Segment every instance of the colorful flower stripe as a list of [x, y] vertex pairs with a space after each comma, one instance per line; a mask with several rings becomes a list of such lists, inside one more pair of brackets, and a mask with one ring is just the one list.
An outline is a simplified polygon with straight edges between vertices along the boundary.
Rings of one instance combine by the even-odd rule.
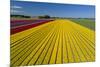
[[19, 19], [17, 23], [16, 20], [14, 23], [14, 20], [12, 24], [11, 22], [11, 28], [18, 26], [29, 24], [34, 23], [34, 24], [37, 23], [43, 22], [47, 20], [32, 20], [24, 21], [26, 20], [20, 21]]
[[48, 64], [56, 64], [71, 63], [84, 62], [95, 61], [95, 31], [89, 29], [85, 27], [75, 23], [69, 20], [59, 19], [57, 20], [52, 21], [49, 23], [47, 23], [24, 31], [13, 35], [11, 35], [11, 63], [12, 67], [21, 66], [25, 66], [38, 65], [43, 64], [41, 65]]
[[52, 20], [46, 20], [44, 21], [39, 22], [41, 23], [32, 24], [28, 25], [30, 24], [26, 25], [25, 25], [14, 28], [11, 29], [11, 34], [14, 34], [25, 30], [29, 29], [33, 27], [35, 27], [42, 24], [46, 23], [50, 21], [54, 21]]

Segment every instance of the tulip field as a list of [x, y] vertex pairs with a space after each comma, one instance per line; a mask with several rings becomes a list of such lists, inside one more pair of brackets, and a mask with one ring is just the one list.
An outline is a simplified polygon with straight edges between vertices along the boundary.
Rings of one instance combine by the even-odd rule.
[[11, 56], [10, 61], [11, 59], [11, 65], [12, 67], [19, 66], [35, 65], [54, 64], [74, 63], [81, 62], [90, 62], [95, 61], [95, 30], [90, 29], [83, 25], [77, 23], [69, 19], [50, 19], [46, 20], [40, 19], [42, 20], [23, 20], [11, 21], [11, 44], [10, 48], [11, 52]]

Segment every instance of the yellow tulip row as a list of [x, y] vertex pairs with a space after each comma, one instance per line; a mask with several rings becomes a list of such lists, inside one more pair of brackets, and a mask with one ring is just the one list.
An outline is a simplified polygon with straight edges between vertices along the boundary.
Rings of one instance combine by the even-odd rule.
[[11, 35], [11, 64], [13, 67], [16, 66], [23, 66], [32, 65], [49, 64], [55, 64], [72, 63], [83, 62], [90, 61], [94, 61], [95, 59], [95, 32], [87, 28], [77, 24], [67, 19], [57, 19], [59, 20], [50, 21], [50, 23], [48, 23], [38, 26], [37, 27], [26, 30], [13, 35]]

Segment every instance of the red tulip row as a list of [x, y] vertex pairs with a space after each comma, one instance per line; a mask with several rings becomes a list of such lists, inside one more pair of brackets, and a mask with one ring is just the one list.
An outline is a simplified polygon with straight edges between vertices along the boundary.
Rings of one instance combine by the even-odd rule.
[[[52, 20], [44, 20], [46, 21], [42, 21], [38, 23], [32, 23], [34, 24], [30, 23], [32, 24], [28, 24], [20, 26], [13, 28], [11, 28], [11, 34], [13, 34], [26, 30], [37, 26], [48, 22], [50, 21], [54, 21]], [[18, 20], [14, 22], [13, 20], [14, 24], [15, 23], [19, 22], [17, 23], [22, 22], [32, 22], [34, 20], [22, 20], [24, 21], [20, 20]], [[11, 23], [12, 25], [12, 20]]]
[[22, 22], [33, 22], [35, 20], [11, 20], [11, 23]]

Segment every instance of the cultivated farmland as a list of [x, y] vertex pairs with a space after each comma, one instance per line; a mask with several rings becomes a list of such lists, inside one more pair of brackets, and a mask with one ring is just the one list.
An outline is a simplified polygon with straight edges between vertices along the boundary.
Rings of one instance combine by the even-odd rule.
[[[16, 66], [36, 65], [43, 64], [53, 64], [70, 63], [84, 62], [89, 61], [95, 61], [95, 31], [90, 29], [85, 26], [78, 24], [71, 20], [67, 19], [58, 19], [54, 20], [46, 20], [45, 19], [46, 23], [38, 24], [37, 23], [29, 28], [28, 27], [28, 26], [21, 27], [21, 29], [25, 27], [26, 28], [25, 30], [21, 30], [14, 33], [12, 33], [11, 38], [11, 64], [13, 67]], [[19, 27], [17, 26], [22, 24], [19, 24], [15, 25], [17, 27]], [[25, 26], [26, 25], [29, 23], [25, 22]], [[15, 28], [14, 30], [12, 25], [12, 28], [15, 32]]]
[[95, 30], [95, 19], [69, 19], [72, 21], [76, 23], [86, 27], [92, 30]]

